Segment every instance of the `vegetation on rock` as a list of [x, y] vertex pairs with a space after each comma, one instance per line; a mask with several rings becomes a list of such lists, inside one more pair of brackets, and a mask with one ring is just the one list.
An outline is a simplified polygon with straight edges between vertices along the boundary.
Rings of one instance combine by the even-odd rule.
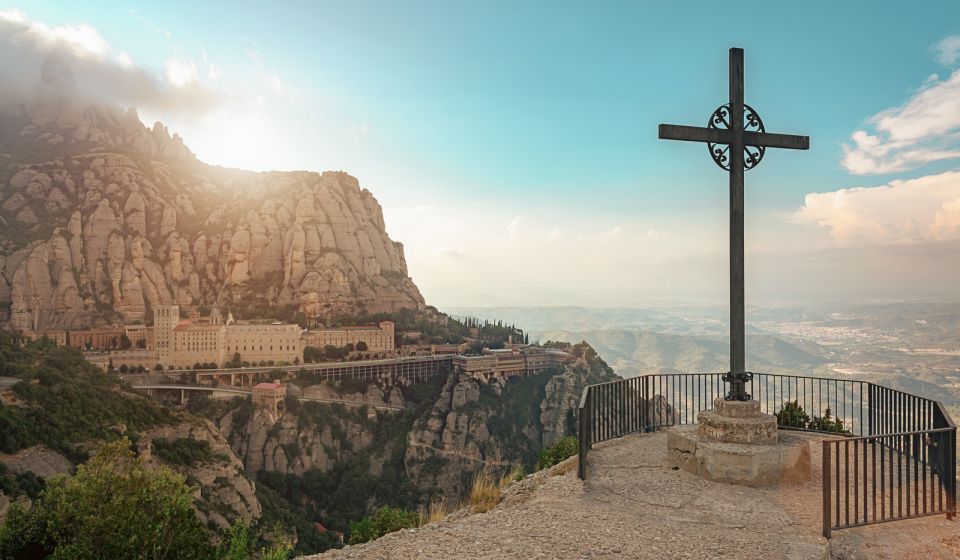
[[39, 444], [58, 450], [74, 460], [82, 459], [85, 455], [78, 445], [93, 440], [113, 440], [126, 431], [137, 431], [171, 422], [176, 418], [172, 412], [145, 398], [125, 390], [117, 379], [104, 373], [84, 360], [77, 350], [70, 348], [56, 348], [48, 341], [31, 342], [9, 331], [0, 331], [0, 375], [18, 377], [21, 381], [11, 388], [17, 404], [0, 401], [0, 452], [11, 453]]
[[551, 467], [578, 453], [578, 440], [576, 436], [567, 436], [562, 438], [552, 445], [544, 448], [539, 452], [537, 463], [537, 470], [540, 470]]
[[208, 441], [186, 438], [178, 438], [172, 441], [161, 438], [152, 439], [153, 450], [160, 459], [171, 464], [190, 467], [196, 464], [209, 463], [215, 461], [224, 461], [228, 460], [227, 456], [214, 454]]
[[378, 509], [372, 517], [365, 517], [350, 524], [350, 544], [357, 544], [374, 540], [382, 536], [402, 529], [418, 527], [420, 519], [416, 512], [386, 506]]
[[68, 559], [129, 558], [184, 559], [210, 558], [213, 552], [207, 532], [194, 514], [192, 490], [183, 477], [164, 467], [147, 470], [130, 449], [131, 441], [121, 438], [102, 447], [90, 462], [79, 466], [74, 477], [52, 479], [31, 508], [25, 511], [18, 505], [12, 506], [0, 531], [0, 558], [45, 558]]

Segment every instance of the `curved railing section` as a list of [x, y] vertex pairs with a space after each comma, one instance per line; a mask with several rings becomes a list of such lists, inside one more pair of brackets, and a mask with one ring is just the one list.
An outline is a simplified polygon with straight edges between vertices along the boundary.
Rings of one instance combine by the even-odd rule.
[[[823, 535], [829, 537], [833, 530], [929, 515], [945, 514], [951, 519], [956, 513], [957, 426], [940, 402], [866, 381], [754, 373], [746, 390], [761, 403], [761, 410], [777, 416], [780, 428], [841, 436], [822, 441], [823, 493]], [[654, 431], [667, 426], [695, 424], [701, 411], [713, 408], [713, 400], [725, 396], [723, 373], [694, 373], [686, 374], [653, 374], [587, 386], [582, 393], [578, 414], [579, 462], [578, 473], [581, 479], [586, 479], [588, 455], [592, 445], [631, 434]]]

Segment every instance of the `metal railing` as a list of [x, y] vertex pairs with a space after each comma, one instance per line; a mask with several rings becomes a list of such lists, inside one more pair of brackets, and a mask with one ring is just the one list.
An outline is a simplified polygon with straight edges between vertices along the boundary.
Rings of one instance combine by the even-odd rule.
[[[956, 512], [956, 439], [957, 429], [942, 403], [865, 381], [755, 373], [746, 388], [764, 412], [777, 415], [781, 429], [832, 434], [843, 437], [821, 441], [823, 456], [823, 534], [828, 538], [833, 530], [929, 515], [945, 514], [951, 519]], [[594, 444], [635, 433], [654, 431], [666, 426], [695, 424], [701, 411], [713, 408], [713, 400], [726, 394], [722, 373], [696, 373], [688, 374], [653, 374], [588, 386], [583, 390], [578, 413], [579, 458], [578, 475], [586, 479], [588, 452]]]

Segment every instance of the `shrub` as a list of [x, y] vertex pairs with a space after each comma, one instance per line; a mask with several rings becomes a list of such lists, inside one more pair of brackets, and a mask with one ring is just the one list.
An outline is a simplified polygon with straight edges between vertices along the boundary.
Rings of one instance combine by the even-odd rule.
[[824, 432], [847, 434], [851, 432], [844, 428], [844, 424], [842, 419], [831, 416], [831, 412], [830, 408], [827, 408], [823, 417], [814, 416], [808, 425], [808, 429]]
[[224, 544], [220, 556], [225, 560], [251, 560], [251, 549], [253, 542], [253, 538], [249, 531], [248, 526], [242, 523], [236, 523], [226, 530], [222, 537]]
[[189, 438], [179, 438], [171, 441], [161, 438], [157, 438], [152, 441], [153, 450], [159, 458], [168, 463], [190, 467], [198, 463], [209, 463], [219, 460], [226, 460], [227, 458], [221, 454], [214, 454], [208, 442], [204, 440], [196, 440]]
[[451, 513], [459, 509], [458, 505], [448, 501], [444, 498], [438, 500], [434, 500], [425, 508], [421, 507], [419, 514], [419, 519], [418, 526], [421, 526], [439, 521], [445, 518]]
[[578, 440], [576, 436], [567, 436], [560, 439], [552, 445], [542, 449], [539, 454], [537, 464], [537, 469], [540, 470], [551, 467], [578, 453], [579, 448], [578, 444]]
[[130, 449], [130, 439], [122, 438], [103, 446], [91, 461], [78, 467], [74, 477], [52, 479], [28, 512], [16, 505], [12, 506], [0, 531], [0, 558], [40, 558], [44, 557], [89, 559], [98, 558], [135, 558], [178, 559], [209, 558], [212, 554], [209, 537], [194, 512], [192, 491], [183, 477], [164, 467], [146, 470]]
[[479, 513], [483, 513], [488, 511], [497, 505], [501, 499], [501, 489], [498, 481], [485, 471], [479, 471], [474, 477], [470, 493], [470, 502], [475, 512]]
[[799, 428], [806, 428], [810, 420], [808, 415], [797, 400], [785, 402], [777, 413], [777, 422], [779, 426]]
[[843, 420], [832, 416], [830, 408], [827, 408], [823, 417], [815, 416], [811, 419], [797, 401], [787, 401], [782, 406], [780, 410], [777, 414], [777, 421], [779, 426], [806, 429], [821, 432], [847, 434], [851, 432], [847, 429], [845, 429]]
[[374, 540], [384, 535], [406, 528], [414, 528], [419, 526], [419, 517], [416, 513], [399, 508], [386, 506], [377, 510], [372, 518], [364, 517], [359, 521], [350, 523], [350, 544], [357, 544]]

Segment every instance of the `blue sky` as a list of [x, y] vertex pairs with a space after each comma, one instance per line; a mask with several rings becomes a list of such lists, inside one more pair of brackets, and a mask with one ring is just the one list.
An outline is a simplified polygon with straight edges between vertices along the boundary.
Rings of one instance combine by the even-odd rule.
[[[381, 199], [391, 236], [405, 242], [412, 275], [432, 302], [454, 304], [638, 302], [667, 293], [724, 293], [726, 179], [700, 145], [657, 141], [656, 125], [661, 122], [701, 125], [726, 96], [727, 48], [738, 45], [746, 50], [746, 101], [759, 111], [769, 131], [811, 135], [810, 152], [769, 151], [761, 166], [747, 173], [749, 250], [773, 272], [804, 254], [811, 269], [823, 268], [841, 251], [884, 262], [868, 272], [854, 268], [839, 270], [851, 288], [881, 270], [898, 269], [891, 255], [915, 246], [911, 259], [934, 252], [925, 265], [937, 279], [918, 290], [941, 291], [960, 275], [954, 263], [939, 278], [937, 264], [953, 249], [952, 200], [960, 201], [960, 186], [949, 176], [930, 188], [928, 182], [957, 168], [956, 141], [960, 118], [950, 105], [946, 127], [932, 127], [937, 96], [955, 100], [952, 78], [960, 49], [960, 2], [924, 2], [923, 8], [892, 2], [723, 3], [693, 2], [520, 2], [87, 3], [41, 2], [13, 6], [24, 20], [56, 30], [87, 26], [109, 46], [108, 54], [156, 75], [160, 82], [212, 92], [217, 103], [190, 111], [139, 103], [142, 118], [164, 120], [207, 162], [258, 169], [344, 169]], [[863, 206], [853, 214], [834, 198], [807, 199], [809, 193], [843, 193], [853, 187], [879, 187], [899, 181], [922, 186], [921, 203], [890, 202], [880, 190], [843, 197]], [[775, 298], [783, 280], [757, 269], [757, 292]], [[906, 290], [915, 284], [903, 277], [875, 286], [877, 293]], [[823, 284], [817, 297], [846, 297]], [[903, 207], [924, 215], [891, 215], [891, 207]], [[922, 232], [902, 232], [904, 223], [916, 223]], [[503, 275], [485, 272], [510, 262]], [[530, 252], [542, 256], [530, 272]], [[701, 280], [716, 272], [716, 284]]]

